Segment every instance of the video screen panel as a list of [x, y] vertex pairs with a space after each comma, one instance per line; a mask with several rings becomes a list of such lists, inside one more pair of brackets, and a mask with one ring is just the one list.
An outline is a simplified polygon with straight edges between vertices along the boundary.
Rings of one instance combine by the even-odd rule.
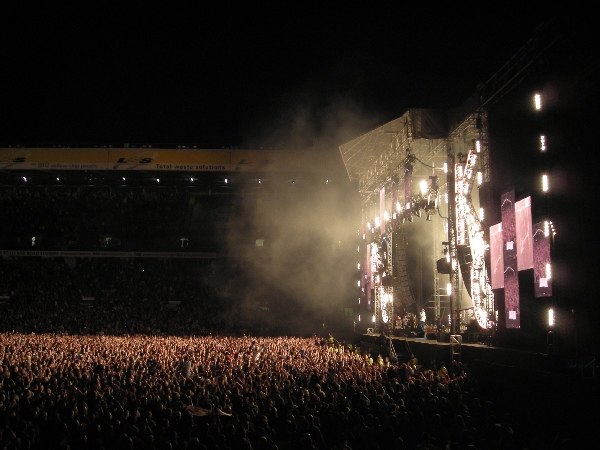
[[523, 270], [532, 269], [534, 265], [533, 256], [532, 225], [531, 197], [529, 196], [515, 202], [516, 237], [517, 247], [517, 267], [519, 271]]
[[504, 287], [504, 276], [503, 249], [502, 226], [501, 222], [490, 227], [490, 260], [491, 270], [490, 279], [492, 289], [500, 289]]
[[516, 232], [515, 197], [514, 190], [501, 195], [501, 208], [503, 247], [504, 277], [505, 308], [506, 328], [520, 328], [520, 306], [519, 285], [517, 259], [516, 238]]

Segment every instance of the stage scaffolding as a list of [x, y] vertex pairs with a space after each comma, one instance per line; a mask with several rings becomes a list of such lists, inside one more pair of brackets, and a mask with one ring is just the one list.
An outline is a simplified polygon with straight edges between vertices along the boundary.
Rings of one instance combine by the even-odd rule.
[[[464, 183], [465, 169], [482, 183], [489, 182], [487, 127], [487, 116], [484, 109], [470, 107], [467, 103], [463, 108], [470, 112], [415, 109], [339, 147], [349, 179], [358, 183], [362, 215], [359, 233], [362, 251], [360, 263], [362, 274], [360, 285], [369, 309], [373, 314], [376, 331], [387, 332], [393, 328], [396, 311], [405, 310], [407, 306], [417, 311], [424, 307], [428, 308], [428, 322], [439, 321], [447, 325], [453, 334], [460, 331], [459, 312], [481, 307], [490, 318], [494, 315], [493, 294], [485, 296], [473, 305], [473, 291], [467, 289], [463, 280], [472, 281], [471, 272], [472, 262], [466, 263], [457, 250], [457, 219], [459, 228], [481, 228], [479, 216], [472, 217], [479, 209], [479, 190], [471, 185], [462, 197], [456, 191], [457, 183]], [[420, 222], [419, 227], [428, 228], [425, 233], [433, 243], [430, 263], [433, 267], [433, 299], [415, 298], [414, 280], [410, 280], [405, 241], [411, 238], [406, 229], [409, 222]], [[451, 256], [450, 273], [438, 273], [437, 261], [447, 253]], [[468, 204], [469, 208], [457, 209], [470, 213], [469, 220], [456, 216], [456, 201]], [[487, 273], [484, 262], [479, 260], [475, 262], [479, 271], [483, 263], [483, 287], [486, 294], [492, 294], [485, 286]], [[469, 244], [469, 233], [464, 232], [458, 235], [462, 243]], [[424, 180], [428, 183], [426, 192], [420, 191], [418, 185]], [[452, 286], [451, 293], [447, 293], [446, 286], [449, 282]]]

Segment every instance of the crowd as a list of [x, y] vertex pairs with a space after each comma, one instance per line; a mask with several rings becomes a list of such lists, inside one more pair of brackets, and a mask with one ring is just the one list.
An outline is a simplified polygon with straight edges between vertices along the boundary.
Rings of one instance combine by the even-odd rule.
[[0, 304], [0, 330], [24, 332], [58, 332], [96, 334], [145, 333], [200, 333], [206, 329], [228, 329], [234, 324], [228, 322], [235, 317], [235, 309], [219, 303], [210, 281], [214, 269], [209, 262], [192, 260], [136, 258], [78, 258], [70, 260], [63, 258], [16, 257], [7, 259], [0, 259], [0, 294], [3, 300]]
[[392, 365], [380, 358], [375, 359], [350, 344], [330, 343], [321, 337], [178, 336], [123, 335], [119, 336], [1, 333], [0, 338], [0, 449], [280, 449], [373, 449], [494, 449], [543, 448], [523, 445], [509, 415], [496, 410], [494, 403], [479, 396], [477, 383], [460, 364], [437, 370], [411, 362]]
[[[113, 258], [14, 256], [4, 255], [0, 260], [0, 450], [25, 449], [90, 450], [94, 449], [345, 450], [378, 450], [391, 449], [442, 450], [570, 448], [572, 441], [559, 431], [546, 436], [521, 427], [511, 414], [489, 398], [467, 366], [455, 361], [447, 367], [444, 363], [392, 360], [354, 342], [326, 339], [317, 332], [286, 333], [291, 303], [248, 301], [254, 293], [228, 279], [210, 260], [120, 257]], [[175, 250], [181, 236], [191, 232], [219, 240], [219, 234], [202, 227], [218, 226], [219, 220], [201, 220], [210, 197], [192, 197], [174, 187], [127, 189], [103, 186], [2, 186], [0, 237], [1, 249], [86, 250]], [[310, 324], [304, 315], [295, 322]]]
[[247, 332], [269, 335], [301, 331], [289, 330], [289, 320], [307, 327], [301, 333], [308, 335], [316, 330], [314, 326], [308, 327], [310, 320], [301, 320], [289, 314], [288, 303], [273, 301], [267, 309], [269, 298], [252, 294], [247, 287], [241, 286], [228, 276], [228, 272], [217, 270], [214, 260], [166, 258], [118, 258], [9, 257], [0, 259], [0, 331], [17, 332], [88, 334], [204, 334], [216, 330], [233, 334]]
[[[67, 258], [13, 257], [0, 259], [0, 450], [17, 449], [268, 449], [433, 449], [515, 449], [570, 448], [563, 429], [546, 437], [520, 426], [493, 400], [465, 366], [388, 359], [359, 343], [324, 339], [318, 334], [278, 334], [277, 323], [281, 318], [259, 308], [243, 312], [241, 301], [225, 301], [212, 291], [212, 265], [199, 261], [152, 258]], [[181, 303], [171, 308], [168, 299], [181, 299]]]
[[221, 210], [229, 208], [232, 203], [206, 195], [194, 195], [194, 192], [173, 186], [153, 186], [63, 185], [50, 186], [24, 183], [18, 186], [0, 186], [0, 206], [3, 212], [3, 220], [0, 224], [0, 246], [4, 249], [55, 250], [113, 250], [178, 251], [185, 244], [187, 250], [205, 251], [214, 250], [219, 244], [218, 221], [202, 219], [209, 212], [214, 216]]

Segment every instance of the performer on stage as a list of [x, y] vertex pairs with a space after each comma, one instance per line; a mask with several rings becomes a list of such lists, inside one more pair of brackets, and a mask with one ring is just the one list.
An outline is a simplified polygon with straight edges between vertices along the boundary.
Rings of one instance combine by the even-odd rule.
[[424, 331], [426, 322], [426, 313], [425, 308], [422, 308], [420, 312], [419, 321], [419, 325], [420, 329]]

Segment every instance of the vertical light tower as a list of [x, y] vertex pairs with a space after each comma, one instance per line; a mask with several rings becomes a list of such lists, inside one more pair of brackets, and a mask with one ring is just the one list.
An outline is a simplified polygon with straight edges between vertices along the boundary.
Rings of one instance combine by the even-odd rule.
[[455, 296], [458, 291], [458, 273], [456, 265], [457, 261], [456, 234], [456, 210], [455, 187], [455, 158], [452, 146], [448, 142], [447, 149], [447, 180], [448, 202], [448, 250], [450, 254], [450, 261], [449, 280], [451, 288], [448, 294], [449, 298], [450, 320], [450, 334], [455, 335], [455, 318], [454, 310]]

